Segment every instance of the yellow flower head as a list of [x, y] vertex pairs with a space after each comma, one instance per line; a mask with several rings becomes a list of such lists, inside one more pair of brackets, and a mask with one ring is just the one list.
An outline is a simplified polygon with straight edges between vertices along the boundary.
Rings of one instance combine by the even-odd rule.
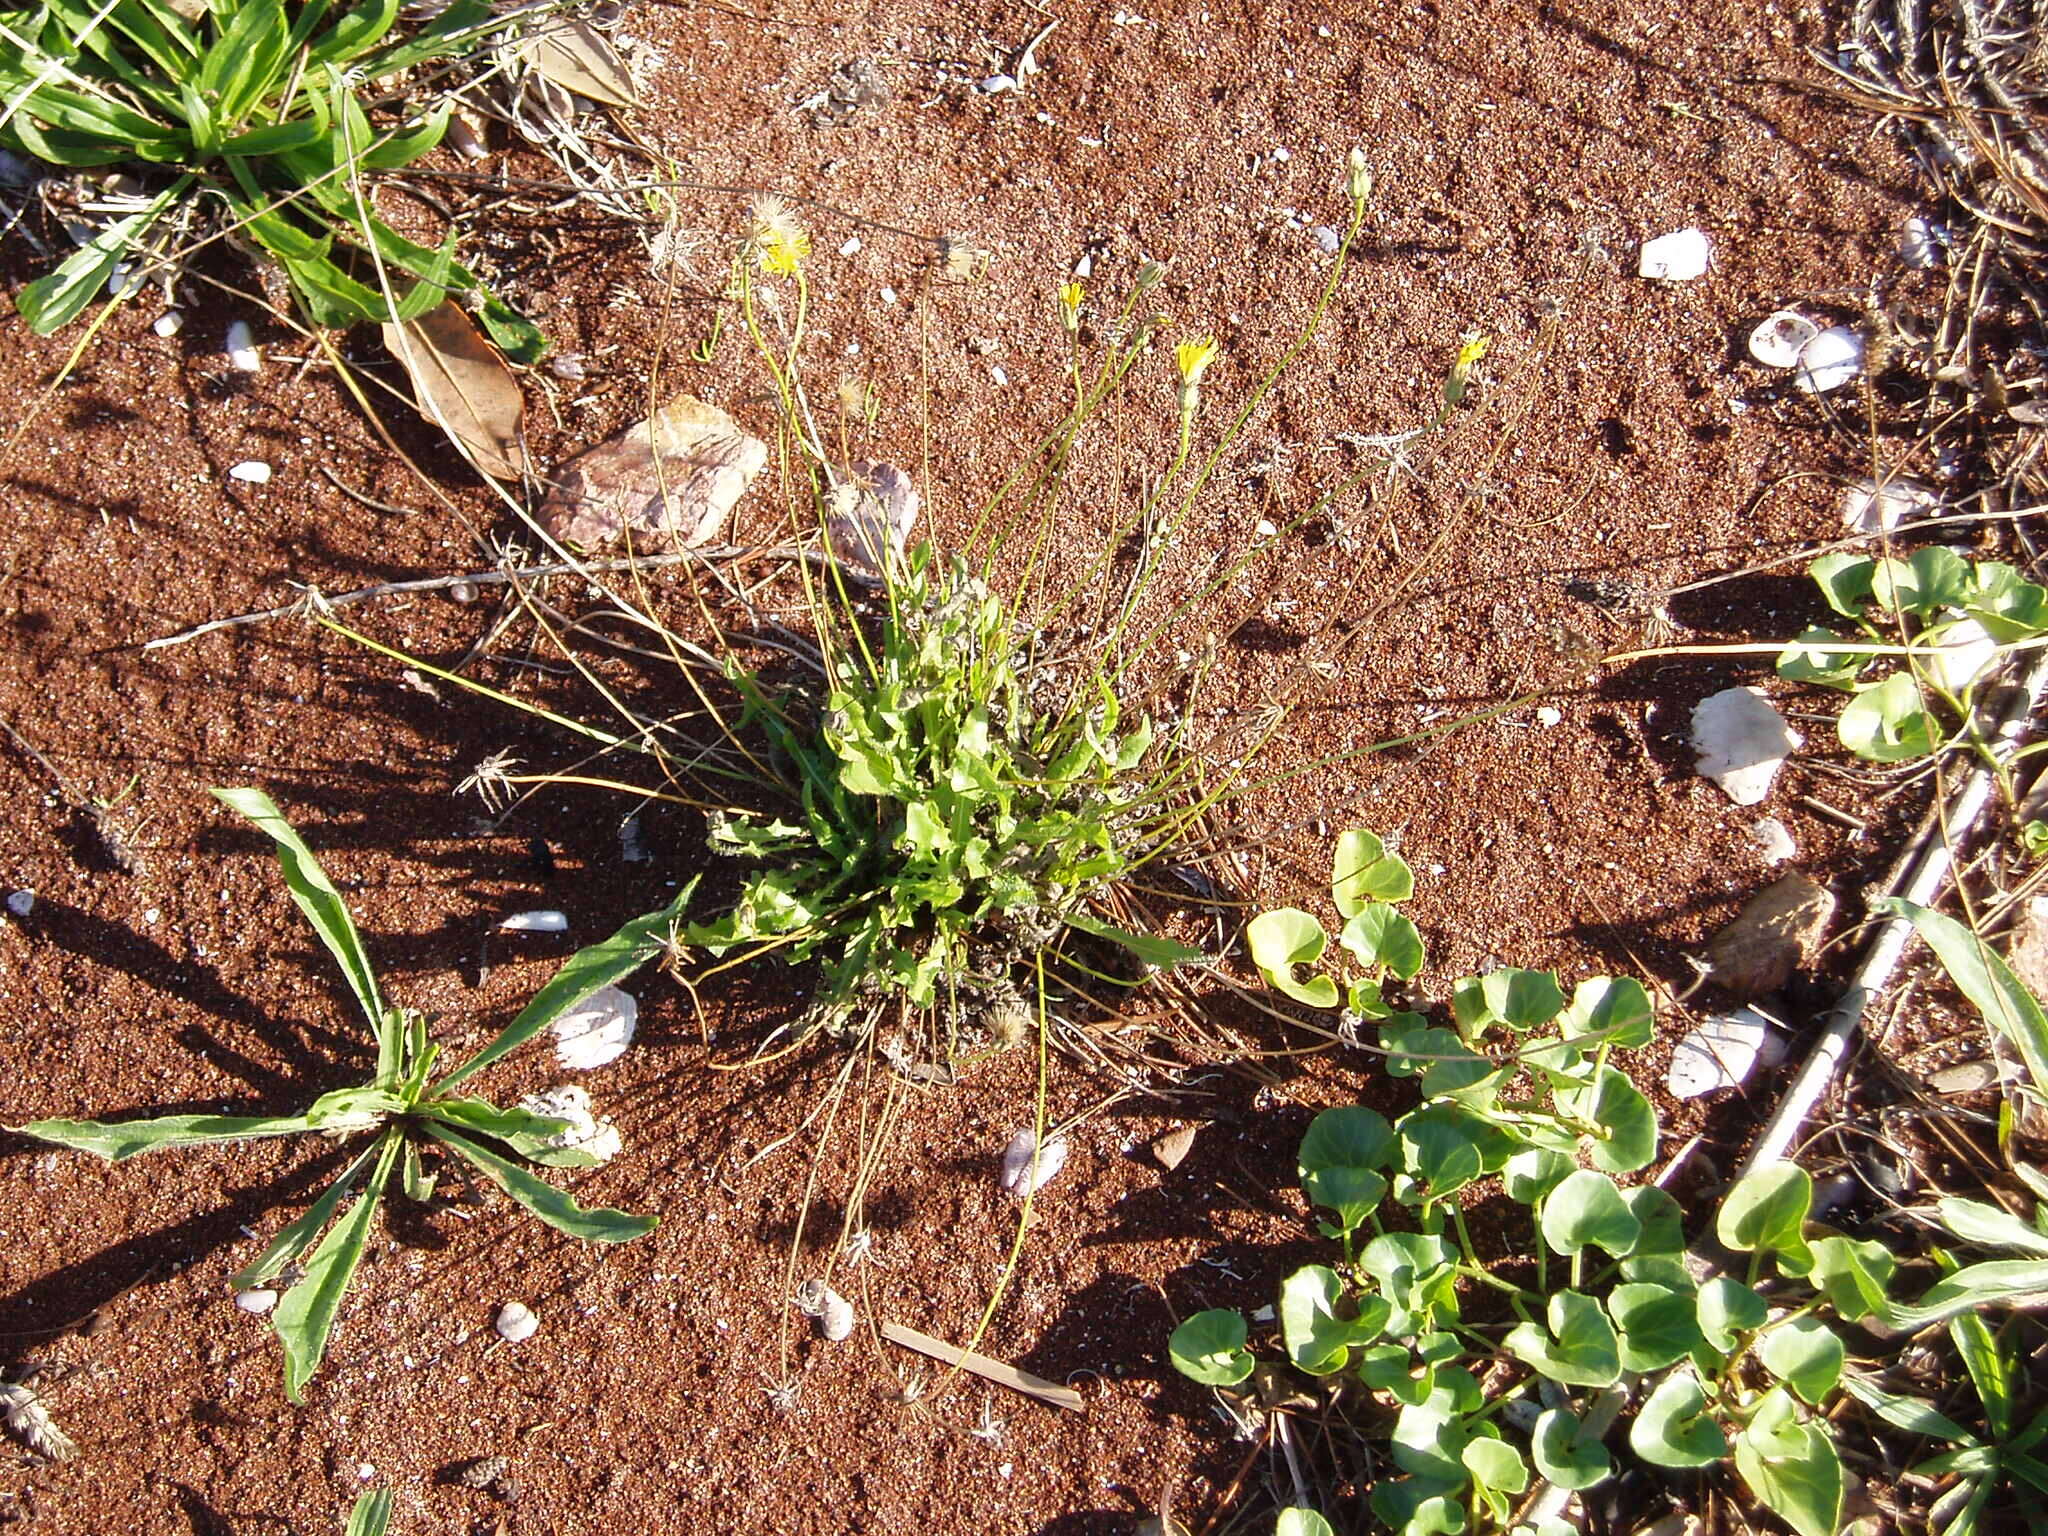
[[1083, 286], [1077, 281], [1070, 281], [1062, 286], [1057, 292], [1057, 303], [1061, 324], [1070, 332], [1077, 330], [1080, 310], [1084, 295]]
[[1218, 344], [1213, 337], [1179, 343], [1175, 350], [1175, 358], [1178, 369], [1184, 381], [1191, 385], [1197, 384], [1202, 373], [1218, 353]]
[[810, 252], [809, 237], [798, 223], [794, 214], [779, 197], [765, 195], [756, 199], [750, 211], [748, 248], [756, 264], [762, 271], [775, 276], [792, 276]]
[[1465, 334], [1461, 341], [1461, 346], [1454, 364], [1454, 371], [1462, 376], [1468, 375], [1472, 367], [1487, 354], [1491, 339], [1481, 332], [1473, 331]]

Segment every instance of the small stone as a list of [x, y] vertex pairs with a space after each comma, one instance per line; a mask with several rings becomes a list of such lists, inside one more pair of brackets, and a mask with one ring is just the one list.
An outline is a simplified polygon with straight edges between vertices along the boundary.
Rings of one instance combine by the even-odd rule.
[[1781, 989], [1817, 942], [1837, 909], [1835, 895], [1797, 871], [1785, 876], [1752, 897], [1730, 923], [1714, 935], [1707, 947], [1704, 968], [1715, 984], [1743, 1001], [1758, 998]]
[[1690, 228], [1655, 238], [1642, 244], [1639, 257], [1639, 275], [1645, 279], [1667, 282], [1692, 281], [1705, 274], [1711, 262], [1712, 248], [1707, 235], [1699, 229]]
[[580, 353], [561, 353], [549, 361], [549, 370], [554, 377], [566, 381], [582, 381], [586, 376], [585, 364]]
[[1898, 247], [1900, 256], [1907, 266], [1917, 269], [1927, 269], [1939, 265], [1944, 260], [1945, 233], [1924, 215], [1916, 214], [1907, 219], [1902, 228]]
[[565, 912], [553, 909], [539, 909], [511, 914], [500, 921], [499, 928], [506, 931], [541, 933], [562, 933], [568, 931], [569, 923]]
[[234, 1298], [235, 1305], [244, 1312], [256, 1316], [266, 1315], [273, 1310], [279, 1299], [279, 1294], [276, 1290], [267, 1288], [253, 1288], [236, 1292]]
[[6, 899], [7, 911], [17, 918], [26, 918], [32, 914], [37, 897], [33, 890], [25, 888], [11, 892]]
[[469, 580], [462, 580], [451, 584], [447, 590], [451, 600], [459, 604], [469, 604], [475, 602], [480, 594], [478, 584]]
[[1694, 709], [1692, 720], [1692, 744], [1699, 758], [1699, 773], [1717, 783], [1736, 805], [1755, 805], [1763, 800], [1786, 757], [1804, 743], [1802, 735], [1790, 728], [1759, 687], [1749, 686], [1726, 689], [1707, 698]]
[[1078, 279], [1086, 279], [1092, 275], [1092, 253], [1084, 252], [1074, 265], [1073, 272], [1074, 277]]
[[1752, 1008], [1711, 1016], [1678, 1042], [1667, 1075], [1666, 1086], [1675, 1098], [1689, 1099], [1739, 1086], [1753, 1070], [1770, 1028], [1769, 1020]]
[[538, 1331], [539, 1323], [534, 1313], [525, 1305], [516, 1301], [506, 1303], [499, 1309], [493, 1325], [498, 1335], [509, 1343], [517, 1344], [530, 1338]]
[[153, 322], [152, 330], [160, 337], [168, 339], [177, 335], [182, 328], [184, 321], [182, 312], [175, 310], [167, 310]]
[[504, 1480], [509, 1466], [507, 1458], [503, 1456], [489, 1456], [466, 1463], [454, 1473], [453, 1480], [460, 1486], [477, 1490], [489, 1490]]
[[1262, 519], [1255, 524], [1255, 534], [1261, 538], [1271, 538], [1277, 536], [1278, 529], [1270, 520]]
[[1311, 233], [1319, 248], [1324, 254], [1335, 255], [1341, 247], [1341, 234], [1334, 226], [1320, 225], [1313, 228]]
[[259, 485], [268, 483], [272, 477], [272, 468], [267, 462], [252, 460], [238, 463], [230, 468], [228, 472], [230, 478], [241, 482]]
[[850, 257], [856, 255], [862, 248], [862, 242], [858, 236], [848, 238], [838, 249], [838, 254], [843, 257]]
[[1007, 387], [1009, 380], [1006, 372], [1001, 365], [991, 365], [989, 370], [992, 381], [999, 387]]
[[880, 296], [885, 304], [893, 305], [898, 302], [898, 296], [893, 287], [884, 285], [880, 290]]
[[1752, 829], [1752, 836], [1765, 862], [1774, 865], [1786, 862], [1797, 856], [1796, 844], [1782, 821], [1772, 817], [1760, 820]]
[[986, 78], [980, 82], [978, 89], [986, 94], [996, 94], [1016, 91], [1020, 89], [1018, 79], [1008, 74], [1000, 73]]
[[1944, 1096], [1955, 1096], [1983, 1091], [1996, 1085], [2001, 1075], [1996, 1062], [1987, 1058], [1981, 1058], [1937, 1070], [1927, 1077], [1929, 1089]]
[[1180, 1127], [1156, 1139], [1151, 1145], [1152, 1154], [1166, 1172], [1174, 1172], [1191, 1151], [1196, 1134], [1196, 1126]]
[[262, 355], [254, 345], [251, 330], [247, 322], [237, 319], [228, 326], [224, 341], [224, 349], [234, 370], [252, 374], [262, 371]]
[[1563, 719], [1562, 711], [1553, 706], [1544, 705], [1537, 708], [1535, 715], [1538, 722], [1542, 727], [1551, 728], [1560, 724]]

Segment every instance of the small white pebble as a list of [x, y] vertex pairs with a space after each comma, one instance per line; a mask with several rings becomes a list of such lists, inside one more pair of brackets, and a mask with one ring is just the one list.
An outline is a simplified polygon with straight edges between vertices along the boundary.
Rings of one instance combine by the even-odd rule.
[[1752, 829], [1752, 836], [1759, 851], [1767, 864], [1775, 865], [1796, 857], [1797, 848], [1789, 831], [1779, 819], [1771, 817], [1760, 820]]
[[1255, 533], [1262, 538], [1271, 538], [1276, 536], [1278, 532], [1277, 526], [1269, 520], [1261, 519], [1255, 524]]
[[862, 248], [862, 241], [856, 236], [845, 241], [839, 249], [838, 254], [843, 257], [850, 257], [857, 254]]
[[153, 325], [154, 332], [160, 337], [168, 339], [178, 334], [184, 324], [184, 314], [176, 310], [168, 310], [157, 318]]
[[540, 909], [511, 914], [502, 920], [499, 926], [502, 930], [522, 932], [555, 933], [567, 932], [569, 925], [566, 914], [561, 911], [552, 909]]
[[1073, 275], [1078, 279], [1085, 279], [1092, 275], [1092, 253], [1084, 252], [1075, 264], [1073, 270]]
[[1007, 74], [996, 74], [981, 81], [978, 89], [987, 94], [995, 94], [1018, 91], [1019, 83], [1015, 77]]
[[358, 1471], [359, 1480], [365, 1482], [373, 1481], [377, 1475], [375, 1466], [367, 1462], [359, 1464]]
[[562, 353], [551, 359], [548, 366], [551, 374], [557, 378], [568, 381], [582, 380], [587, 376], [582, 356], [578, 353]]
[[265, 461], [250, 460], [238, 463], [230, 468], [228, 472], [230, 478], [246, 483], [259, 485], [268, 483], [272, 477], [272, 467]]
[[36, 899], [35, 892], [31, 889], [22, 889], [12, 892], [6, 899], [6, 908], [16, 918], [26, 918], [32, 913]]
[[991, 365], [990, 370], [991, 378], [998, 387], [1007, 386], [1009, 381], [1005, 370], [999, 365]]
[[493, 1325], [498, 1335], [509, 1343], [517, 1344], [530, 1338], [538, 1331], [539, 1321], [530, 1308], [520, 1302], [508, 1302], [500, 1308]]
[[479, 595], [478, 585], [474, 581], [462, 580], [451, 584], [447, 590], [450, 600], [460, 604], [467, 604], [475, 602]]
[[235, 1305], [246, 1313], [258, 1316], [268, 1314], [277, 1304], [279, 1293], [273, 1289], [257, 1288], [237, 1292], [234, 1297]]
[[1563, 713], [1554, 706], [1539, 706], [1535, 712], [1538, 723], [1546, 728], [1558, 726], [1563, 721]]
[[898, 302], [898, 297], [894, 289], [888, 286], [883, 286], [880, 291], [881, 298], [887, 304], [893, 305]]
[[250, 327], [246, 321], [237, 320], [228, 325], [223, 346], [231, 367], [237, 371], [249, 373], [259, 372], [262, 367], [261, 354], [254, 344]]
[[1334, 255], [1341, 247], [1341, 237], [1337, 229], [1331, 225], [1314, 226], [1312, 233], [1322, 253]]

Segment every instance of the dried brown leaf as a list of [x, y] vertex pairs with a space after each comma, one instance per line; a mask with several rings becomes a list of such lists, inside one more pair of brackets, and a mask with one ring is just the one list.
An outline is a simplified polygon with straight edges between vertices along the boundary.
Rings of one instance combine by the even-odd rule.
[[421, 414], [440, 423], [483, 472], [498, 479], [517, 480], [526, 464], [522, 442], [523, 392], [502, 356], [453, 301], [444, 301], [425, 314], [401, 326], [388, 324], [381, 329], [386, 347], [407, 368]]
[[767, 445], [743, 432], [725, 412], [687, 395], [677, 395], [652, 416], [564, 464], [551, 479], [549, 493], [537, 516], [553, 537], [591, 548], [630, 531], [640, 544], [697, 547], [718, 535], [731, 509], [767, 462]]
[[610, 43], [586, 22], [558, 19], [537, 29], [523, 41], [520, 51], [521, 60], [552, 83], [602, 105], [622, 108], [640, 105], [639, 92], [625, 64]]
[[901, 1324], [891, 1322], [882, 1324], [880, 1331], [885, 1339], [1058, 1407], [1078, 1412], [1084, 1409], [1084, 1401], [1078, 1391], [1058, 1385], [1012, 1365], [953, 1345]]
[[1809, 954], [1835, 912], [1836, 897], [1800, 873], [1789, 874], [1751, 898], [1734, 920], [1715, 935], [1707, 947], [1705, 967], [1715, 984], [1746, 1002], [1780, 989]]

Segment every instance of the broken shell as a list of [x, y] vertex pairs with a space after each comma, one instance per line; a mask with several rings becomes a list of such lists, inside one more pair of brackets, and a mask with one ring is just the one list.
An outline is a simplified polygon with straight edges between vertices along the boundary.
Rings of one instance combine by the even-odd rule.
[[1754, 1069], [1770, 1028], [1770, 1020], [1750, 1007], [1710, 1017], [1681, 1040], [1673, 1053], [1665, 1084], [1675, 1098], [1688, 1099], [1739, 1086]]
[[1711, 263], [1712, 249], [1708, 236], [1696, 227], [1654, 238], [1642, 244], [1639, 257], [1639, 275], [1646, 279], [1668, 282], [1690, 281], [1704, 275]]
[[1850, 487], [1843, 498], [1842, 522], [1849, 531], [1864, 533], [1893, 532], [1906, 520], [1916, 520], [1937, 514], [1941, 508], [1939, 498], [1933, 490], [1920, 481], [1907, 478], [1894, 478], [1881, 483], [1866, 479]]
[[499, 1309], [493, 1325], [499, 1336], [508, 1342], [516, 1344], [531, 1338], [537, 1331], [539, 1326], [537, 1316], [525, 1305], [515, 1301], [506, 1303]]
[[606, 1065], [622, 1054], [633, 1038], [637, 1024], [637, 1004], [632, 997], [616, 987], [602, 987], [554, 1023], [557, 1059], [564, 1068], [582, 1072]]
[[565, 1084], [526, 1096], [519, 1101], [518, 1107], [533, 1115], [566, 1122], [566, 1129], [554, 1135], [535, 1139], [540, 1148], [582, 1153], [600, 1164], [610, 1161], [622, 1148], [622, 1136], [615, 1125], [594, 1115], [588, 1093], [576, 1084]]
[[270, 1313], [279, 1301], [279, 1294], [276, 1290], [267, 1288], [255, 1288], [236, 1292], [234, 1299], [235, 1305], [246, 1313], [259, 1316]]
[[268, 483], [272, 477], [272, 468], [267, 462], [251, 460], [238, 463], [230, 468], [228, 472], [230, 478], [241, 482], [260, 485]]
[[1939, 265], [1943, 260], [1945, 243], [1943, 231], [1924, 215], [1915, 214], [1907, 219], [1902, 228], [1898, 248], [1900, 256], [1907, 266], [1917, 269], [1926, 269]]
[[567, 932], [569, 925], [566, 914], [561, 911], [552, 909], [540, 909], [511, 914], [502, 920], [499, 926], [501, 930], [521, 932], [554, 933]]
[[1048, 1142], [1042, 1150], [1038, 1148], [1035, 1135], [1029, 1128], [1015, 1133], [1004, 1152], [999, 1180], [1001, 1187], [1019, 1199], [1031, 1196], [1048, 1183], [1059, 1173], [1067, 1158], [1068, 1148], [1064, 1140], [1056, 1138]]
[[1801, 352], [1820, 332], [1820, 326], [1796, 311], [1785, 310], [1774, 313], [1756, 326], [1750, 333], [1748, 344], [1751, 355], [1758, 363], [1771, 368], [1789, 369], [1797, 365]]
[[168, 339], [178, 334], [184, 324], [184, 317], [181, 311], [169, 310], [159, 316], [153, 323], [153, 331], [160, 337]]
[[245, 321], [237, 320], [228, 325], [223, 345], [232, 369], [240, 372], [255, 373], [262, 369], [261, 354], [254, 344], [250, 327]]
[[1797, 847], [1790, 833], [1781, 820], [1774, 817], [1761, 819], [1752, 829], [1752, 836], [1765, 862], [1773, 865], [1789, 861], [1797, 855]]
[[1836, 326], [1820, 332], [1800, 350], [1794, 382], [1796, 388], [1806, 393], [1826, 393], [1851, 382], [1862, 373], [1865, 355], [1865, 343], [1860, 334], [1849, 327]]
[[1736, 805], [1754, 805], [1764, 800], [1775, 776], [1788, 754], [1803, 744], [1803, 736], [1790, 728], [1760, 689], [1752, 686], [1726, 689], [1703, 700], [1693, 711], [1692, 744], [1699, 757], [1699, 773], [1717, 783]]
[[830, 1342], [841, 1342], [852, 1335], [856, 1319], [855, 1309], [850, 1302], [819, 1280], [811, 1279], [799, 1286], [794, 1299], [797, 1308], [816, 1323], [820, 1336]]

